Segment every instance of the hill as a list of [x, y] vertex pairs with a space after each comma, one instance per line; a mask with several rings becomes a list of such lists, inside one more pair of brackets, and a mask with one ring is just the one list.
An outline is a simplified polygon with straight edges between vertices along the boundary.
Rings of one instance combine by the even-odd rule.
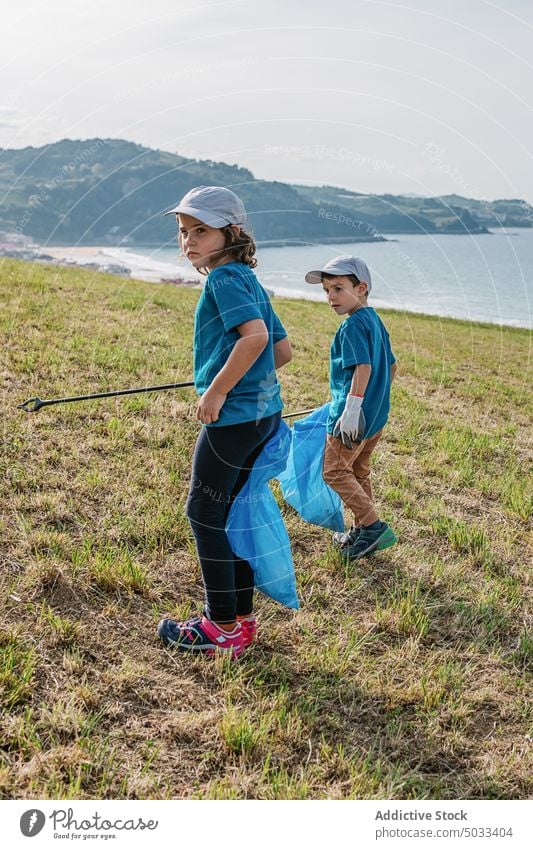
[[[185, 617], [198, 608], [203, 590], [184, 508], [197, 429], [190, 390], [60, 406], [27, 416], [15, 406], [30, 396], [53, 397], [189, 379], [196, 291], [113, 278], [84, 271], [4, 260], [0, 285], [0, 335], [4, 357], [0, 379], [4, 444], [0, 458], [0, 595], [2, 607], [0, 637], [0, 797], [35, 799], [236, 798], [527, 799], [532, 792], [530, 760], [531, 706], [527, 699], [533, 644], [527, 621], [530, 569], [530, 381], [524, 371], [530, 341], [528, 331], [384, 311], [399, 366], [390, 421], [375, 460], [375, 490], [382, 515], [397, 531], [400, 544], [348, 568], [331, 547], [327, 531], [303, 523], [287, 505], [283, 508], [293, 548], [302, 608], [297, 614], [259, 598], [260, 642], [236, 663], [181, 657], [162, 648], [154, 635], [158, 618], [167, 614]], [[280, 374], [287, 410], [320, 405], [328, 396], [327, 349], [338, 320], [323, 303], [275, 300], [275, 305], [294, 342], [294, 360]]]
[[64, 140], [41, 148], [5, 149], [0, 151], [0, 231], [46, 244], [129, 244], [160, 245], [175, 239], [174, 222], [161, 217], [191, 187], [201, 184], [222, 184], [237, 190], [245, 202], [258, 241], [304, 242], [369, 241], [388, 233], [487, 233], [487, 227], [505, 225], [532, 226], [533, 210], [521, 200], [498, 201], [486, 204], [454, 196], [430, 199], [388, 195], [370, 196], [326, 186], [292, 186], [281, 182], [257, 180], [248, 169], [207, 160], [195, 160], [117, 139], [94, 139], [85, 141]]
[[456, 195], [437, 197], [382, 195], [368, 195], [328, 186], [297, 186], [297, 190], [305, 197], [317, 203], [326, 202], [331, 205], [340, 204], [350, 209], [353, 216], [363, 218], [371, 226], [383, 233], [487, 233], [489, 228], [510, 227], [533, 227], [533, 208], [522, 200], [511, 200], [481, 201]]
[[[172, 207], [192, 187], [202, 184], [224, 185], [236, 190], [245, 202], [255, 234], [260, 241], [279, 240], [318, 240], [323, 237], [337, 240], [359, 234], [336, 219], [323, 220], [319, 215], [319, 207], [290, 186], [278, 182], [258, 181], [245, 169], [220, 163], [193, 160], [119, 140], [96, 139], [83, 142], [65, 140], [41, 149], [3, 150], [0, 156], [0, 191], [3, 195], [1, 230], [28, 236], [43, 244], [160, 244], [175, 239], [175, 221], [162, 218], [162, 213]], [[362, 234], [367, 241], [374, 235]]]

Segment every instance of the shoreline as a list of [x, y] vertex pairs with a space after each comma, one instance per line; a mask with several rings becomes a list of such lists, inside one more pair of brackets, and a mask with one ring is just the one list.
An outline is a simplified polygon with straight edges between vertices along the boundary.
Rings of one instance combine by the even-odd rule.
[[[128, 250], [102, 246], [55, 246], [42, 248], [35, 245], [21, 248], [0, 246], [0, 258], [11, 258], [34, 263], [103, 273], [122, 278], [147, 283], [201, 289], [204, 278], [179, 273], [167, 267], [161, 269], [162, 273], [153, 269], [135, 270], [128, 267], [113, 255], [112, 251]], [[376, 297], [373, 304], [378, 309], [403, 314], [411, 314], [437, 320], [449, 320], [472, 325], [481, 325], [490, 328], [501, 328], [532, 331], [528, 324], [497, 321], [489, 318], [469, 318], [459, 315], [446, 315], [439, 313], [429, 313], [412, 303], [403, 308], [388, 304]], [[322, 303], [322, 297], [306, 297], [302, 292], [295, 292], [285, 289], [276, 291], [265, 285], [270, 296], [279, 299], [307, 301]]]
[[160, 263], [160, 269], [155, 262], [154, 267], [136, 270], [128, 266], [121, 258], [114, 255], [121, 250], [113, 247], [101, 246], [47, 246], [43, 247], [35, 245], [30, 247], [0, 247], [0, 257], [13, 258], [45, 265], [56, 265], [61, 267], [78, 268], [99, 273], [105, 273], [124, 278], [154, 283], [164, 283], [182, 286], [195, 287], [201, 285], [201, 278], [183, 274], [165, 267]]

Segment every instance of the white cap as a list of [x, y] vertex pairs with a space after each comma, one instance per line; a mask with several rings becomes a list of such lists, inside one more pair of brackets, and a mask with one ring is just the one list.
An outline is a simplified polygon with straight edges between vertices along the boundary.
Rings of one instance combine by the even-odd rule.
[[365, 262], [359, 258], [351, 255], [340, 255], [329, 261], [322, 269], [310, 271], [305, 277], [306, 282], [313, 284], [317, 284], [322, 282], [322, 273], [340, 276], [354, 275], [362, 283], [366, 283], [369, 293], [372, 287], [371, 274]]
[[164, 214], [178, 213], [189, 215], [211, 227], [221, 228], [231, 224], [237, 224], [245, 229], [247, 217], [244, 205], [240, 198], [230, 190], [224, 187], [216, 186], [199, 186], [192, 189], [185, 195], [177, 206]]

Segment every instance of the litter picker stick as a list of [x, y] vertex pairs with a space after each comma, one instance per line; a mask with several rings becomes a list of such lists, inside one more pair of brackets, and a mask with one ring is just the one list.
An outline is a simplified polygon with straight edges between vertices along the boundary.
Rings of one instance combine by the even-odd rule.
[[311, 409], [303, 410], [292, 413], [287, 413], [281, 416], [282, 420], [283, 419], [304, 415], [306, 415], [316, 411], [317, 408], [313, 408]]
[[22, 404], [17, 407], [27, 412], [35, 412], [44, 407], [63, 403], [121, 396], [139, 393], [189, 387], [195, 385], [192, 381], [169, 384], [124, 390], [120, 390], [102, 393], [77, 396], [47, 400], [43, 400], [37, 397], [29, 399]]
[[[119, 390], [102, 393], [85, 395], [54, 399], [44, 400], [37, 397], [31, 398], [22, 403], [17, 408], [29, 413], [36, 412], [43, 407], [64, 403], [122, 396], [146, 392], [185, 388], [194, 386], [194, 382], [190, 381], [124, 390]], [[284, 419], [308, 414], [314, 411], [314, 408], [281, 415]]]

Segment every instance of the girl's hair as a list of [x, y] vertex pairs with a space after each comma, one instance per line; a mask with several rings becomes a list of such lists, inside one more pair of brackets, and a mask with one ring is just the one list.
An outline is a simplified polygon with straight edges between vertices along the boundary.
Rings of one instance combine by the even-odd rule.
[[222, 229], [225, 239], [225, 244], [226, 252], [231, 255], [232, 261], [241, 262], [252, 268], [257, 267], [257, 260], [254, 255], [256, 251], [256, 244], [253, 236], [249, 233], [241, 229], [236, 233], [232, 228], [230, 224]]

